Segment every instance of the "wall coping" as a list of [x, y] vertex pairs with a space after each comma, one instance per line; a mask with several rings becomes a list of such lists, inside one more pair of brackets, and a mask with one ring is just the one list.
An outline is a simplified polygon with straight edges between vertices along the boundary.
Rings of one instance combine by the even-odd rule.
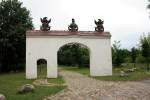
[[34, 30], [30, 30], [26, 32], [26, 35], [27, 39], [29, 37], [41, 37], [45, 36], [43, 37], [50, 36], [60, 36], [58, 37], [64, 36], [62, 37], [67, 36], [83, 36], [94, 37], [92, 36], [97, 37], [109, 37], [110, 39], [111, 35], [110, 32], [102, 32], [88, 31], [80, 31], [74, 32], [59, 30], [54, 30], [48, 31]]

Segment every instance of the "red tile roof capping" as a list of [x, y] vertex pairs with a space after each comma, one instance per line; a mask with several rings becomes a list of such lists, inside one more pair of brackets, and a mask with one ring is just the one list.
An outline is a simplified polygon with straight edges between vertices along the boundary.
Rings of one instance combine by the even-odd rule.
[[108, 32], [102, 32], [88, 31], [79, 31], [75, 32], [65, 31], [59, 30], [61, 31], [55, 30], [47, 31], [35, 30], [31, 30], [26, 32], [26, 36], [68, 36], [72, 35], [85, 36], [106, 36], [110, 37], [112, 35]]

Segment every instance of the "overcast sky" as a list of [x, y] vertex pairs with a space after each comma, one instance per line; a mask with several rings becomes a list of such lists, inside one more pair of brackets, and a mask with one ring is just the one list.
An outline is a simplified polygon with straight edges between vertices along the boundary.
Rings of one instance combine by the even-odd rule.
[[68, 24], [70, 24], [71, 20], [71, 18], [75, 18], [76, 22], [79, 26], [79, 30], [86, 31], [93, 31], [95, 26], [94, 21], [94, 19], [98, 19], [99, 18], [104, 20], [104, 23], [105, 31], [109, 31], [112, 35], [112, 44], [114, 40], [120, 41], [118, 40], [121, 40], [122, 48], [130, 48], [137, 45], [140, 37], [143, 33], [147, 33], [150, 32], [150, 19], [148, 13], [148, 9], [147, 11], [146, 7], [148, 3], [147, 0], [19, 0], [23, 2], [23, 6], [28, 7], [26, 8], [30, 10], [34, 25], [36, 29], [39, 29], [40, 25], [41, 25], [40, 18], [46, 16], [49, 18], [52, 18], [51, 27], [52, 30], [67, 30]]

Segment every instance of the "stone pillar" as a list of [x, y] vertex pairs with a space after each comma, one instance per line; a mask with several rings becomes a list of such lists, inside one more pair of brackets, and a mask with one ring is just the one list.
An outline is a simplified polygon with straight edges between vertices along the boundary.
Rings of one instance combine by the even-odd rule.
[[97, 45], [93, 45], [92, 49], [91, 47], [92, 51], [91, 55], [90, 68], [90, 75], [93, 76], [103, 76], [112, 75], [112, 65], [111, 50], [111, 44], [110, 39], [106, 39], [102, 41], [99, 41], [101, 42], [97, 44], [99, 45], [95, 44]]
[[50, 55], [47, 61], [47, 77], [50, 78], [57, 78], [58, 74], [57, 76], [57, 52], [53, 51], [51, 51]]

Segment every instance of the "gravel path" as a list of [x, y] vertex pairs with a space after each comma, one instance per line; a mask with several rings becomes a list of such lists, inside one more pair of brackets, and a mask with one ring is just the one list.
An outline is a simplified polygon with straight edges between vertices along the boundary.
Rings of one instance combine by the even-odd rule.
[[150, 78], [148, 79], [142, 81], [142, 82], [150, 85]]
[[67, 89], [64, 90], [60, 92], [55, 95], [48, 97], [48, 99], [46, 100], [150, 100], [150, 85], [146, 83], [136, 82], [111, 82], [101, 81], [91, 78], [85, 76], [78, 73], [67, 71], [62, 71], [58, 73], [64, 77], [65, 83], [67, 85]]

